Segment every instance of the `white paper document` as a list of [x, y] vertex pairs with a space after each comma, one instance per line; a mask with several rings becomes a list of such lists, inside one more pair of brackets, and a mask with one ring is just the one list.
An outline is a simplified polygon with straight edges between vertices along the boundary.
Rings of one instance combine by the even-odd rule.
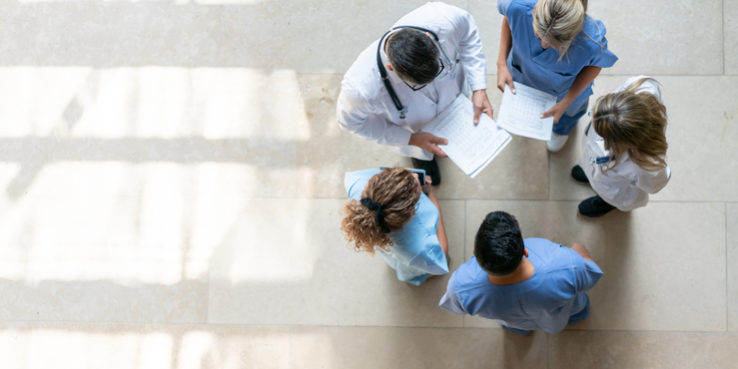
[[462, 171], [473, 178], [496, 157], [511, 140], [511, 136], [497, 125], [490, 117], [482, 113], [478, 125], [473, 124], [473, 106], [471, 101], [461, 93], [453, 103], [431, 121], [423, 130], [448, 140], [448, 145], [438, 145]]
[[500, 126], [512, 134], [548, 141], [551, 137], [553, 121], [553, 117], [541, 119], [540, 117], [542, 113], [550, 109], [556, 102], [556, 96], [540, 91], [519, 83], [515, 82], [516, 95], [511, 92], [507, 84], [505, 88], [497, 121]]

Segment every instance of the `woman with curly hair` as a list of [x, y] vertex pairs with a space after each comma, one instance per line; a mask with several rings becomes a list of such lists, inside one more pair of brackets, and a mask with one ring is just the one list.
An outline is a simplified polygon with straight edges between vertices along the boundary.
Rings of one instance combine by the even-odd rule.
[[344, 216], [341, 228], [348, 241], [352, 242], [356, 251], [362, 251], [372, 254], [378, 250], [389, 266], [396, 270], [397, 279], [415, 285], [420, 285], [431, 275], [448, 274], [447, 249], [448, 243], [438, 202], [429, 181], [422, 185], [415, 174], [405, 168], [396, 168], [372, 169], [345, 173], [345, 186], [350, 200], [344, 207]]

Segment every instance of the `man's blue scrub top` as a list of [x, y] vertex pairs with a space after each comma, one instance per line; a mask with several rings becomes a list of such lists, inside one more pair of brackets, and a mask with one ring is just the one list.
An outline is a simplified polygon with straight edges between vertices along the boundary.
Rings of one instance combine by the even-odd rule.
[[522, 330], [542, 330], [548, 333], [555, 333], [565, 328], [570, 317], [587, 307], [588, 299], [585, 292], [594, 286], [603, 274], [599, 267], [593, 262], [584, 259], [574, 250], [541, 238], [528, 238], [523, 241], [529, 253], [528, 259], [535, 267], [534, 275], [529, 279], [519, 283], [507, 285], [494, 285], [489, 280], [487, 274], [479, 265], [474, 256], [454, 272], [448, 283], [447, 291], [438, 305], [456, 314], [468, 314], [496, 320], [505, 326]]

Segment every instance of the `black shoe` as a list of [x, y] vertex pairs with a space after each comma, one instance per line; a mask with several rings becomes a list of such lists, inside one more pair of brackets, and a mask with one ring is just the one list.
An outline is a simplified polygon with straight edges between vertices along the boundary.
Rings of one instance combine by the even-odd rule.
[[616, 208], [606, 202], [599, 196], [594, 196], [584, 200], [580, 203], [578, 207], [579, 213], [585, 216], [590, 217], [599, 217]]
[[421, 169], [425, 170], [426, 175], [430, 176], [432, 182], [431, 185], [436, 186], [440, 185], [441, 181], [440, 171], [434, 156], [434, 158], [428, 161], [412, 158], [412, 163], [414, 168]]
[[577, 165], [573, 167], [571, 171], [571, 175], [576, 181], [584, 183], [589, 183], [589, 181], [587, 177], [582, 168], [578, 165]]

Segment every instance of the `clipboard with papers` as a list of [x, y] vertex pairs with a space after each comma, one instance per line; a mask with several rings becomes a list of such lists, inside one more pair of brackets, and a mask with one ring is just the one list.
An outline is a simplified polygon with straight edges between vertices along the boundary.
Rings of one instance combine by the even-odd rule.
[[556, 96], [532, 88], [521, 83], [514, 82], [516, 94], [511, 93], [509, 86], [505, 84], [505, 89], [499, 111], [497, 122], [500, 126], [512, 134], [548, 141], [551, 137], [553, 122], [553, 117], [544, 118], [540, 118], [541, 114], [551, 108], [556, 102]]
[[477, 175], [500, 153], [511, 140], [511, 135], [498, 126], [494, 120], [485, 114], [481, 114], [478, 125], [473, 124], [473, 104], [465, 95], [461, 94], [449, 106], [424, 127], [423, 131], [429, 132], [437, 136], [448, 139], [448, 145], [440, 145], [441, 148], [456, 165], [466, 174], [473, 178]]

